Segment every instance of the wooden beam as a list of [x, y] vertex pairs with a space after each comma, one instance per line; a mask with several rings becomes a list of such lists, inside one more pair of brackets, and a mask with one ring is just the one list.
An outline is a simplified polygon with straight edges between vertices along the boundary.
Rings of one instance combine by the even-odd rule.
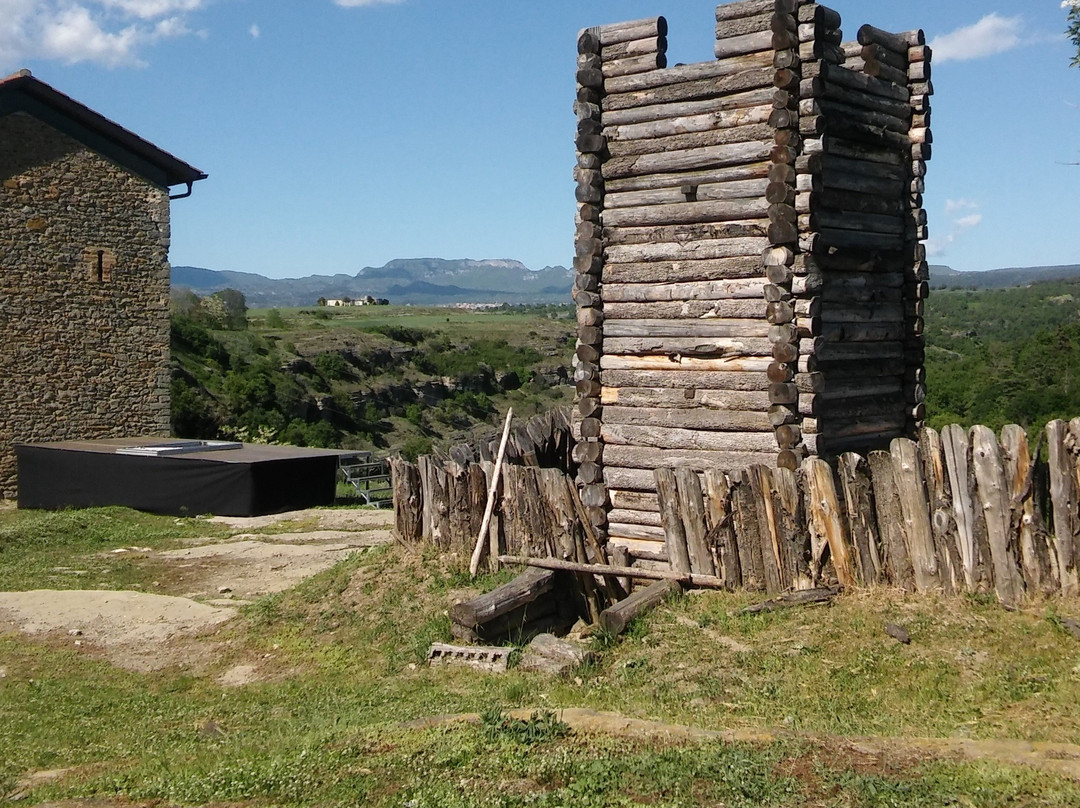
[[504, 564], [530, 566], [545, 569], [588, 573], [605, 576], [653, 580], [666, 580], [678, 582], [691, 587], [720, 589], [724, 588], [723, 580], [715, 576], [711, 576], [665, 570], [648, 569], [633, 567], [618, 567], [609, 565], [577, 563], [551, 558], [537, 558], [513, 555], [499, 555], [498, 560]]

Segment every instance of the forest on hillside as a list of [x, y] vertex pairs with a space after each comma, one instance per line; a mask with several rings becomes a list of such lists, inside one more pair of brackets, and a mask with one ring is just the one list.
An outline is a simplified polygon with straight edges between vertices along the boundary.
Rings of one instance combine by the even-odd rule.
[[1041, 428], [1049, 419], [1080, 417], [1080, 281], [1041, 283], [1005, 289], [969, 290], [935, 290], [928, 299], [925, 319], [928, 423], [936, 428], [952, 422], [968, 426], [978, 423], [997, 429], [1007, 423], [1017, 423], [1031, 430]]
[[[575, 323], [572, 305], [509, 306], [488, 310], [394, 306], [378, 307], [247, 310], [241, 294], [227, 290], [202, 298], [183, 292], [174, 298], [172, 326], [172, 393], [174, 433], [186, 437], [224, 437], [301, 445], [402, 452], [409, 457], [494, 431], [508, 405], [524, 417], [573, 400], [570, 379]], [[1080, 281], [1065, 281], [1002, 289], [933, 291], [926, 305], [927, 419], [930, 426], [984, 424], [995, 429], [1013, 422], [1035, 431], [1051, 419], [1080, 416]]]
[[188, 291], [174, 298], [171, 334], [173, 368], [171, 386], [173, 431], [178, 437], [222, 437], [249, 441], [402, 453], [411, 458], [434, 447], [469, 440], [490, 429], [508, 405], [523, 417], [571, 402], [573, 389], [567, 382], [573, 343], [573, 309], [568, 306], [511, 306], [490, 310], [430, 309], [399, 306], [247, 310], [238, 292], [228, 289], [200, 299]]

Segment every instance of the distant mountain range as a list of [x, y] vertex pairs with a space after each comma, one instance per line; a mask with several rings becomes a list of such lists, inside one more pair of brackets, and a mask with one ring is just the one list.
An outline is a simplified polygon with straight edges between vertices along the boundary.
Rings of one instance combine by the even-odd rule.
[[202, 296], [227, 288], [237, 289], [244, 294], [249, 306], [258, 308], [314, 306], [319, 298], [361, 298], [367, 295], [388, 299], [393, 304], [446, 305], [457, 303], [570, 303], [573, 272], [561, 266], [549, 267], [534, 271], [515, 260], [394, 259], [381, 267], [365, 267], [355, 275], [313, 275], [301, 278], [273, 279], [257, 274], [179, 266], [172, 267], [172, 285], [189, 289]]
[[1017, 268], [1005, 268], [982, 271], [958, 271], [943, 265], [930, 265], [930, 288], [939, 289], [953, 288], [974, 289], [1003, 288], [1028, 285], [1039, 282], [1069, 280], [1080, 278], [1080, 265], [1066, 265]]
[[[320, 298], [360, 298], [367, 295], [389, 299], [392, 304], [447, 305], [458, 303], [570, 303], [573, 271], [560, 266], [531, 270], [517, 260], [394, 259], [381, 267], [365, 267], [355, 275], [313, 275], [301, 278], [271, 279], [258, 274], [178, 266], [172, 268], [172, 285], [204, 296], [229, 287], [244, 293], [249, 306], [257, 308], [311, 306]], [[930, 285], [934, 289], [955, 288], [984, 289], [1026, 285], [1046, 281], [1080, 279], [1080, 264], [961, 272], [944, 265], [930, 265]]]

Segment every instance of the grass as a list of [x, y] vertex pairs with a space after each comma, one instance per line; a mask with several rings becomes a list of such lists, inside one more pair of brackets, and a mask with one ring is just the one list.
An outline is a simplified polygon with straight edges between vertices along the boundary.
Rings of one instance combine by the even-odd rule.
[[[65, 637], [36, 642], [0, 633], [0, 800], [29, 772], [71, 767], [65, 777], [33, 788], [27, 801], [115, 797], [180, 805], [593, 805], [862, 806], [955, 805], [1080, 806], [1080, 785], [1034, 769], [930, 759], [920, 752], [874, 757], [836, 740], [854, 735], [1008, 738], [1073, 742], [1080, 737], [1080, 645], [1061, 625], [1061, 617], [1080, 615], [1077, 601], [1009, 613], [982, 599], [933, 599], [885, 591], [841, 597], [832, 607], [739, 616], [752, 594], [693, 594], [665, 604], [618, 641], [596, 639], [598, 661], [562, 679], [511, 671], [503, 676], [423, 664], [429, 643], [449, 640], [448, 605], [474, 591], [491, 589], [514, 574], [508, 570], [473, 581], [446, 557], [410, 555], [390, 545], [354, 556], [289, 591], [259, 599], [212, 637], [218, 655], [205, 670], [169, 669], [151, 674], [127, 673], [73, 647]], [[0, 511], [0, 576], [20, 589], [56, 585], [54, 567], [91, 568], [116, 586], [146, 585], [147, 570], [135, 558], [123, 574], [95, 569], [100, 553], [118, 544], [161, 548], [216, 528], [202, 520], [178, 520], [107, 509], [53, 514]], [[774, 739], [752, 744], [623, 737], [568, 728], [560, 719], [560, 708], [583, 707], [705, 728], [780, 728]], [[225, 689], [216, 678], [239, 661], [258, 664], [261, 682]], [[416, 719], [455, 713], [480, 713], [478, 722], [415, 726]], [[912, 645], [900, 645], [883, 633], [885, 622], [901, 623], [911, 632]], [[508, 719], [509, 708], [525, 708], [531, 718]]]
[[77, 589], [87, 588], [110, 589], [138, 588], [144, 583], [138, 566], [134, 563], [141, 554], [137, 551], [121, 555], [111, 555], [110, 551], [120, 548], [172, 549], [186, 539], [224, 535], [226, 531], [221, 527], [202, 519], [159, 517], [115, 507], [81, 510], [45, 511], [0, 510], [0, 591], [16, 591], [34, 588]]
[[[574, 330], [573, 306], [527, 309], [466, 310], [441, 307], [393, 306], [351, 307], [341, 309], [283, 308], [278, 310], [287, 322], [287, 329], [269, 329], [296, 342], [330, 336], [326, 333], [341, 330], [379, 336], [398, 328], [422, 333], [418, 336], [426, 337], [438, 332], [453, 340], [466, 340], [479, 338], [502, 339], [515, 346], [559, 345], [566, 346], [568, 337]], [[261, 330], [268, 310], [252, 309], [248, 314], [255, 328]], [[563, 354], [569, 357], [573, 346], [572, 339]]]

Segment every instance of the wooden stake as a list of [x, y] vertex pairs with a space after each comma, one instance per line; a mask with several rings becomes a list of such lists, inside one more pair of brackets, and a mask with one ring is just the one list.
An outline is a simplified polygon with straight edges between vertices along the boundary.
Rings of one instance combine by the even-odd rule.
[[850, 542], [835, 486], [831, 467], [819, 458], [813, 457], [803, 461], [802, 470], [807, 492], [806, 501], [808, 524], [814, 547], [812, 555], [816, 564], [811, 567], [815, 580], [820, 579], [820, 570], [824, 547], [828, 546], [839, 584], [845, 587], [851, 587], [859, 584], [851, 556]]
[[953, 424], [944, 427], [940, 432], [949, 480], [953, 511], [956, 528], [956, 542], [965, 584], [967, 591], [976, 591], [976, 557], [975, 522], [974, 505], [968, 483], [968, 459], [969, 445], [967, 433], [958, 425]]
[[915, 575], [916, 589], [920, 592], [934, 591], [941, 587], [940, 571], [933, 540], [928, 501], [916, 444], [907, 438], [896, 438], [889, 444], [901, 507], [908, 549]]
[[512, 408], [509, 408], [507, 414], [489, 489], [484, 515], [470, 563], [470, 572], [472, 577], [476, 576], [483, 553], [484, 541], [492, 514], [494, 506], [496, 492], [500, 479], [500, 473], [513, 415]]
[[1023, 584], [1014, 555], [1016, 541], [1010, 542], [1009, 494], [996, 437], [988, 427], [978, 425], [971, 428], [970, 435], [973, 451], [973, 464], [977, 480], [977, 494], [986, 517], [994, 576], [995, 591], [1000, 602], [1007, 606], [1014, 606], [1023, 596]]

